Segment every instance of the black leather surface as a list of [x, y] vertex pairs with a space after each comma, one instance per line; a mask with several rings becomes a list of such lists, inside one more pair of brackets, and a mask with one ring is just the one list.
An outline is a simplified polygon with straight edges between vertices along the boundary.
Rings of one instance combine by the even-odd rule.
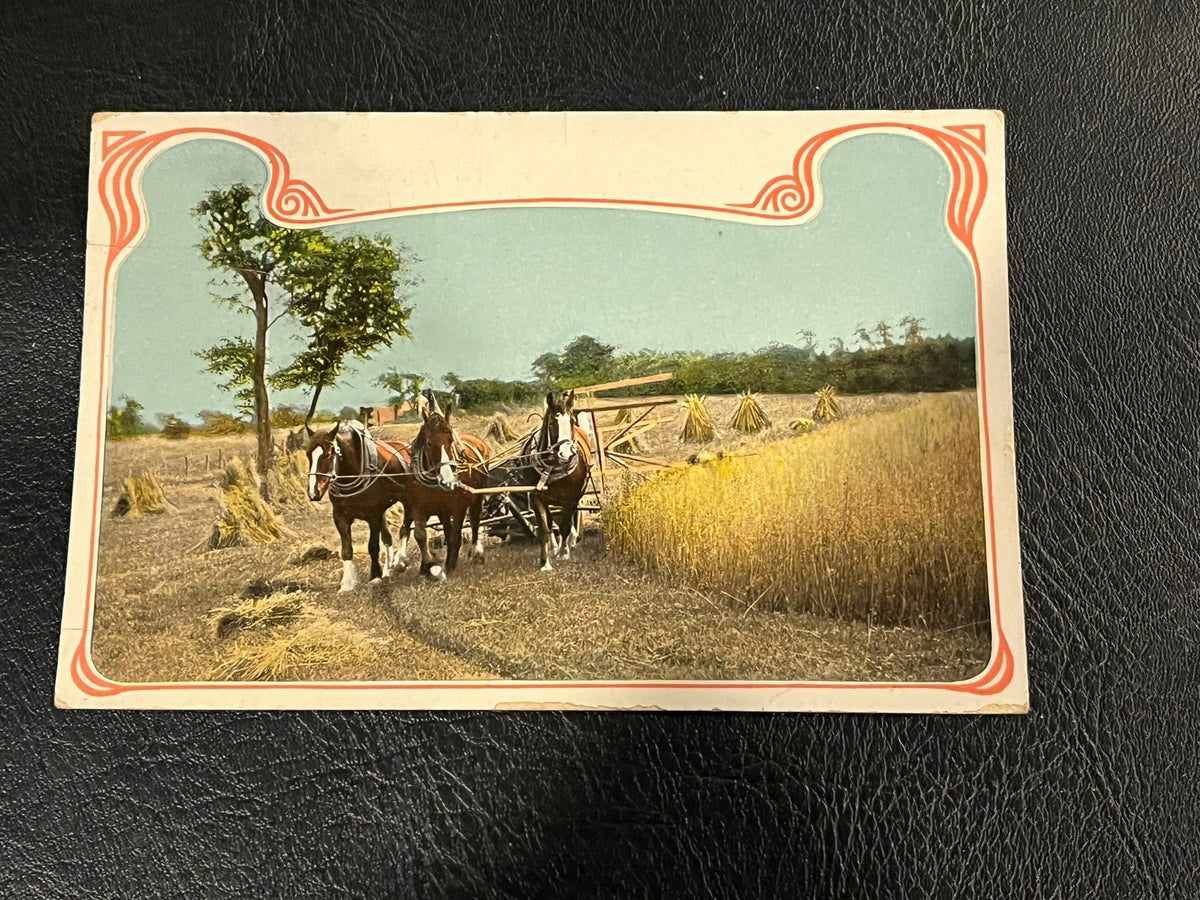
[[[143, 2], [5, 5], [0, 15], [0, 333], [4, 335], [0, 454], [3, 717], [0, 723], [0, 891], [10, 897], [255, 896], [689, 896], [1188, 897], [1200, 895], [1198, 473], [1198, 158], [1200, 20], [1195, 3], [1090, 5], [1067, 12], [1048, 4], [854, 5], [654, 2], [614, 18], [580, 2], [462, 4]], [[1016, 402], [1033, 706], [1028, 717], [962, 718], [718, 715], [81, 713], [51, 707], [66, 544], [79, 352], [89, 114], [100, 109], [543, 109], [903, 108], [998, 106], [1008, 113], [1011, 270]]]

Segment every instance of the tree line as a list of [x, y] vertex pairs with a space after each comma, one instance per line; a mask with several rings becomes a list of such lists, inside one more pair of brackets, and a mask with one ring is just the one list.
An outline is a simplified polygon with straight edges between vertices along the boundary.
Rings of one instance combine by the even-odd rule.
[[976, 386], [975, 340], [947, 335], [926, 336], [920, 319], [908, 315], [894, 327], [883, 321], [871, 329], [860, 328], [856, 334], [857, 346], [850, 348], [843, 339], [835, 338], [826, 349], [818, 349], [812, 331], [801, 332], [802, 344], [775, 344], [750, 352], [708, 354], [699, 352], [665, 352], [646, 349], [618, 354], [615, 347], [586, 334], [576, 338], [559, 353], [545, 353], [533, 361], [531, 380], [462, 379], [450, 372], [443, 379], [465, 409], [490, 405], [521, 405], [537, 401], [548, 388], [563, 389], [639, 377], [669, 371], [675, 374], [673, 381], [652, 383], [612, 391], [616, 396], [646, 396], [688, 393], [727, 394], [748, 390], [767, 393], [813, 393], [829, 384], [845, 394], [892, 392], [942, 392]]

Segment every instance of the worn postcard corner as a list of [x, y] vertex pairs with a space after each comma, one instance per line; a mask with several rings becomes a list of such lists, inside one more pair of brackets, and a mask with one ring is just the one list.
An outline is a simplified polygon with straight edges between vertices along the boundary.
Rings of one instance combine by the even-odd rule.
[[1028, 706], [1008, 333], [1003, 114], [996, 110], [847, 112], [422, 114], [97, 112], [92, 122], [84, 337], [69, 559], [55, 703], [60, 707], [660, 710], [1024, 713]]

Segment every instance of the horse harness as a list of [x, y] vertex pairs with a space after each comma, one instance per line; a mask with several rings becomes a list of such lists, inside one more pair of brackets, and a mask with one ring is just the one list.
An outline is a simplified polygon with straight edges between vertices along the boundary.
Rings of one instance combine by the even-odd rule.
[[[550, 442], [548, 429], [544, 429], [531, 439], [532, 445], [528, 454], [531, 466], [539, 475], [538, 489], [543, 490], [549, 484], [569, 476], [575, 469], [581, 458], [587, 467], [591, 467], [590, 449], [586, 434], [579, 428], [572, 424], [570, 434], [564, 438], [560, 436], [556, 441]], [[558, 447], [570, 443], [573, 452], [565, 461], [558, 458]], [[546, 446], [540, 446], [542, 433], [546, 435]]]
[[329, 491], [330, 497], [347, 498], [366, 492], [379, 478], [393, 478], [410, 474], [407, 470], [400, 473], [387, 473], [383, 470], [389, 459], [381, 460], [381, 456], [397, 460], [403, 470], [408, 468], [402, 453], [389, 443], [376, 440], [362, 423], [354, 421], [342, 426], [339, 433], [351, 433], [358, 437], [362, 451], [361, 472], [346, 474], [339, 473], [344, 457], [341, 445], [335, 438], [333, 442], [334, 463], [332, 468]]
[[[418, 483], [427, 488], [451, 492], [455, 488], [448, 488], [440, 482], [436, 473], [442, 463], [438, 461], [431, 470], [426, 467], [424, 458], [425, 442], [421, 441], [419, 445], [415, 443], [412, 448], [412, 476]], [[470, 450], [479, 456], [479, 451], [460, 438], [457, 429], [452, 429], [451, 453], [448, 465], [456, 476], [462, 460], [466, 458], [466, 451]], [[482, 456], [477, 464], [467, 460], [465, 464], [469, 469], [481, 465], [483, 461]]]

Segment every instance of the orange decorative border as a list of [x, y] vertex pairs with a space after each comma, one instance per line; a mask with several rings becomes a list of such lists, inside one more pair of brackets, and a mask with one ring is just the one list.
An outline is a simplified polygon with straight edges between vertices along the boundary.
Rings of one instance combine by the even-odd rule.
[[136, 182], [149, 158], [167, 142], [183, 137], [224, 139], [245, 144], [264, 156], [270, 175], [262, 200], [265, 213], [280, 224], [303, 227], [427, 211], [500, 206], [535, 206], [549, 203], [594, 206], [631, 206], [662, 211], [734, 215], [750, 220], [797, 221], [814, 211], [818, 195], [817, 171], [822, 153], [845, 137], [875, 131], [907, 131], [928, 141], [942, 153], [952, 173], [947, 213], [947, 227], [971, 260], [976, 286], [977, 346], [992, 600], [993, 652], [989, 666], [972, 680], [949, 683], [874, 682], [594, 681], [562, 682], [544, 681], [392, 682], [353, 683], [335, 682], [242, 683], [238, 682], [120, 683], [105, 678], [92, 667], [90, 656], [92, 613], [95, 602], [99, 517], [101, 505], [106, 376], [95, 381], [100, 392], [87, 575], [88, 600], [69, 671], [76, 688], [91, 697], [106, 697], [128, 692], [170, 689], [272, 690], [437, 689], [605, 688], [732, 689], [894, 689], [898, 691], [946, 691], [988, 697], [1001, 693], [1015, 678], [1014, 657], [1001, 620], [987, 388], [983, 298], [980, 264], [973, 240], [974, 229], [987, 192], [986, 129], [983, 124], [932, 128], [911, 123], [880, 121], [830, 129], [807, 140], [794, 157], [791, 172], [769, 179], [753, 200], [720, 206], [606, 198], [558, 197], [494, 199], [360, 211], [329, 207], [310, 183], [292, 177], [286, 156], [277, 147], [251, 135], [227, 129], [198, 127], [157, 132], [111, 131], [102, 132], [102, 165], [96, 188], [109, 225], [100, 326], [102, 375], [110, 362], [107, 344], [117, 266], [139, 237], [145, 216]]

